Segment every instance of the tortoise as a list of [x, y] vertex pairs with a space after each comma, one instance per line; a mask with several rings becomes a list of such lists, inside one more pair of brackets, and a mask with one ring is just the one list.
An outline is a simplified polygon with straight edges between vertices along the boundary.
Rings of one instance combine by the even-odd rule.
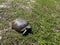
[[18, 32], [23, 33], [21, 34], [25, 35], [30, 32], [31, 32], [31, 27], [28, 22], [20, 18], [13, 20], [12, 25], [12, 29], [16, 30]]

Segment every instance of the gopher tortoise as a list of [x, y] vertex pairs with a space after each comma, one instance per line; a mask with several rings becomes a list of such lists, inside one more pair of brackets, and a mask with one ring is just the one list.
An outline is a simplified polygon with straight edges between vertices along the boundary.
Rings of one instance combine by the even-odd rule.
[[25, 35], [29, 33], [31, 33], [31, 27], [28, 22], [20, 18], [13, 20], [12, 25], [12, 29], [16, 30], [18, 32], [23, 33], [21, 34]]

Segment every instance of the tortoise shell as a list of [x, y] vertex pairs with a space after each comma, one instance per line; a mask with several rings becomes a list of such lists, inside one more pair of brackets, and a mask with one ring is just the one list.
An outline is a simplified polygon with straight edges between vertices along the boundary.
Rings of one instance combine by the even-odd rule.
[[22, 19], [17, 19], [13, 21], [12, 24], [12, 28], [20, 31], [28, 25], [28, 23]]

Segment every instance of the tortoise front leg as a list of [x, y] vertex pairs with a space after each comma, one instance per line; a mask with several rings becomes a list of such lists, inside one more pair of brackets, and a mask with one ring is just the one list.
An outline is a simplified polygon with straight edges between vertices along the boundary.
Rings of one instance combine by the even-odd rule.
[[27, 30], [25, 29], [23, 33], [23, 35], [26, 35], [27, 34]]

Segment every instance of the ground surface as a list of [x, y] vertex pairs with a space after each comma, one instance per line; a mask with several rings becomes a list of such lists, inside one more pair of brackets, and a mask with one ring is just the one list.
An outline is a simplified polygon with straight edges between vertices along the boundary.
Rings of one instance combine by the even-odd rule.
[[10, 27], [10, 23], [15, 19], [18, 18], [22, 18], [29, 22], [32, 27], [33, 34], [30, 34], [26, 36], [21, 36], [23, 35], [15, 31], [8, 31], [5, 33], [3, 33], [1, 34], [2, 38], [0, 41], [0, 44], [3, 45], [60, 45], [60, 0], [7, 0], [9, 1], [5, 0], [0, 0], [0, 30], [4, 30], [9, 28]]

